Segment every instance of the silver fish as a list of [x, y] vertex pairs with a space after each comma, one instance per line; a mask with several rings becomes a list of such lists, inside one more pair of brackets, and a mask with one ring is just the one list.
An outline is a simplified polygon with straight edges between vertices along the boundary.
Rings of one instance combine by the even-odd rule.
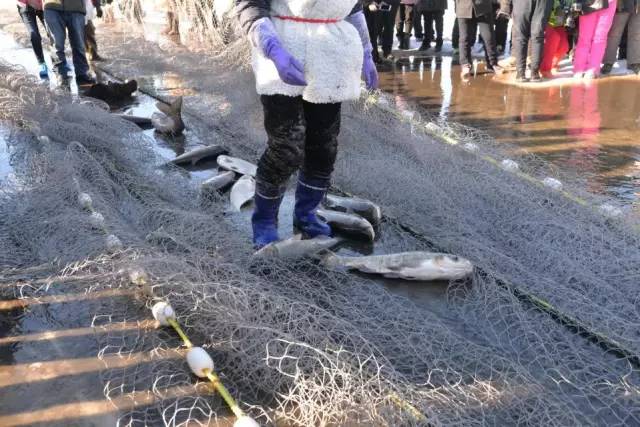
[[194, 165], [198, 162], [202, 160], [207, 159], [216, 158], [222, 154], [229, 152], [225, 147], [218, 145], [210, 145], [212, 146], [201, 147], [188, 152], [183, 154], [168, 162], [172, 164], [179, 165], [189, 164]]
[[358, 215], [354, 214], [328, 210], [322, 209], [318, 209], [316, 213], [318, 217], [329, 224], [334, 230], [365, 237], [367, 240], [372, 241], [375, 239], [375, 232], [373, 227], [369, 221]]
[[376, 225], [380, 223], [382, 216], [380, 207], [372, 202], [368, 200], [355, 197], [344, 197], [335, 195], [327, 194], [324, 201], [324, 206], [330, 209], [349, 212], [357, 214], [368, 220], [371, 224]]
[[125, 114], [114, 114], [118, 117], [125, 120], [133, 123], [139, 126], [144, 127], [153, 127], [151, 118], [131, 115]]
[[312, 256], [320, 252], [331, 248], [342, 241], [338, 238], [330, 238], [321, 236], [311, 239], [302, 240], [299, 234], [288, 239], [272, 243], [259, 250], [254, 254], [254, 258], [263, 259], [271, 259], [276, 258], [280, 259], [293, 260], [301, 259], [307, 257]]
[[470, 261], [456, 256], [439, 253], [425, 252], [407, 252], [394, 254], [358, 257], [346, 257], [330, 254], [323, 259], [322, 263], [329, 268], [342, 267], [358, 270], [365, 273], [378, 274], [390, 278], [397, 278], [407, 280], [425, 281], [442, 280], [457, 280], [470, 276], [473, 271], [473, 266]]
[[169, 105], [159, 102], [155, 106], [163, 113], [152, 113], [151, 122], [156, 131], [162, 133], [176, 136], [181, 134], [184, 131], [185, 127], [182, 117], [182, 110], [183, 98], [179, 97]]
[[255, 177], [257, 170], [257, 166], [245, 160], [233, 157], [223, 155], [218, 157], [217, 162], [220, 167], [226, 170], [230, 170], [243, 175], [247, 175]]
[[256, 183], [253, 177], [246, 175], [238, 180], [233, 186], [231, 190], [230, 197], [231, 204], [234, 209], [239, 212], [244, 204], [253, 199], [255, 192]]
[[210, 191], [216, 191], [221, 189], [225, 187], [233, 182], [235, 178], [235, 173], [231, 171], [225, 171], [202, 182], [201, 187], [203, 190]]

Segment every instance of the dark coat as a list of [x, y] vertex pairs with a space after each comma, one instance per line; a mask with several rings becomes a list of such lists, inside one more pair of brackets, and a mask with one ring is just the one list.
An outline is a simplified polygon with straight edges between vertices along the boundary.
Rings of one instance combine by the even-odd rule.
[[640, 0], [625, 0], [621, 1], [618, 1], [617, 8], [617, 12], [622, 13], [622, 12], [626, 13], [630, 13], [631, 15], [635, 15], [640, 14]]
[[[270, 17], [271, 9], [271, 0], [235, 0], [237, 16], [242, 27], [248, 33], [254, 22], [265, 17]], [[351, 13], [352, 14], [362, 10], [362, 2], [358, 1]]]
[[447, 9], [447, 0], [417, 0], [416, 7], [417, 12], [432, 12], [443, 11]]
[[482, 16], [493, 13], [492, 0], [455, 0], [455, 4], [456, 16], [459, 18], [465, 18], [469, 19], [473, 17], [473, 12], [475, 12], [475, 16]]

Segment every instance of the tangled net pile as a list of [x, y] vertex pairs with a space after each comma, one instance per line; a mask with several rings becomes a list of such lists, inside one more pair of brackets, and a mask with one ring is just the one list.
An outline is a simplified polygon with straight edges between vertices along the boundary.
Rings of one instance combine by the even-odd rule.
[[[356, 275], [328, 271], [310, 262], [287, 264], [252, 261], [249, 240], [225, 214], [225, 203], [216, 197], [203, 201], [195, 183], [175, 169], [163, 168], [150, 139], [133, 126], [88, 102], [74, 104], [66, 94], [50, 93], [20, 71], [0, 63], [0, 118], [16, 128], [10, 139], [16, 176], [2, 183], [0, 209], [0, 266], [28, 275], [31, 267], [56, 263], [42, 274], [54, 272], [97, 288], [135, 290], [146, 307], [135, 301], [104, 306], [96, 315], [96, 323], [149, 319], [148, 308], [156, 298], [170, 301], [192, 339], [208, 349], [231, 391], [252, 415], [268, 425], [640, 425], [640, 372], [632, 360], [608, 354], [521, 301], [497, 281], [518, 285], [634, 353], [640, 354], [640, 239], [633, 216], [613, 219], [486, 162], [481, 156], [437, 141], [430, 132], [477, 144], [485, 155], [504, 156], [485, 136], [459, 126], [400, 113], [383, 97], [346, 105], [335, 184], [342, 189], [377, 201], [386, 213], [418, 231], [441, 248], [467, 257], [483, 269], [468, 282], [449, 284], [445, 309], [440, 313], [387, 291], [378, 283]], [[198, 81], [198, 93], [186, 98], [187, 111], [202, 118], [208, 113], [211, 138], [232, 148], [233, 154], [254, 161], [264, 142], [255, 95], [246, 89], [251, 80], [249, 73], [179, 50], [154, 58], [154, 46], [132, 39], [127, 49], [107, 40], [102, 49], [122, 52], [121, 59], [108, 65], [115, 74], [128, 75], [137, 58], [145, 57], [140, 73], [164, 72], [179, 63], [184, 81]], [[122, 410], [120, 425], [204, 425], [226, 415], [219, 397], [200, 394], [182, 359], [160, 358], [144, 365], [108, 370], [104, 372], [105, 394], [114, 401], [130, 392], [150, 390], [159, 401], [143, 408]], [[178, 340], [162, 330], [142, 333], [112, 332], [103, 338], [101, 357], [177, 348]], [[381, 234], [394, 236], [393, 250], [430, 250], [428, 243], [409, 235], [388, 219]], [[90, 193], [94, 208], [105, 217], [104, 230], [99, 230], [77, 203], [78, 192]], [[527, 174], [544, 177], [554, 172], [533, 158], [517, 159]], [[150, 286], [138, 287], [128, 279], [130, 272], [142, 269], [148, 274]], [[561, 176], [567, 188], [595, 205], [602, 203]], [[117, 236], [123, 249], [107, 244], [105, 234]]]

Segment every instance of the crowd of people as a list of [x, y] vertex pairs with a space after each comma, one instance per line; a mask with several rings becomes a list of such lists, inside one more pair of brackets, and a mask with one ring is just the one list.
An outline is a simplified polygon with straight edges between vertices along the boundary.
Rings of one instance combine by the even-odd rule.
[[[573, 62], [573, 77], [583, 79], [592, 79], [611, 72], [617, 59], [626, 59], [630, 71], [640, 76], [640, 0], [454, 0], [456, 18], [451, 36], [454, 56], [459, 56], [462, 78], [468, 78], [472, 71], [471, 49], [477, 39], [483, 44], [487, 71], [502, 74], [507, 66], [516, 66], [515, 80], [519, 82], [540, 82], [555, 75], [559, 62], [569, 55]], [[421, 42], [419, 51], [441, 52], [444, 38], [444, 18], [448, 0], [364, 0], [364, 10], [374, 51], [374, 60], [378, 63], [394, 59], [392, 53], [394, 29], [400, 51], [410, 49], [411, 36]], [[498, 56], [507, 50], [509, 20], [512, 24], [511, 50], [512, 56], [499, 63]]]

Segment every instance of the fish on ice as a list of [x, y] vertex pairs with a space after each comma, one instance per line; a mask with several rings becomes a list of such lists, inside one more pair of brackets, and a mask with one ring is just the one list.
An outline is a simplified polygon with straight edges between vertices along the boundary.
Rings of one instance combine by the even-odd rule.
[[415, 252], [408, 252], [386, 255], [378, 255], [358, 257], [347, 257], [329, 253], [321, 262], [328, 268], [341, 267], [360, 271], [366, 273], [382, 275], [383, 277], [417, 281], [458, 280], [470, 276], [473, 272], [473, 266], [469, 260], [453, 255], [420, 251]]
[[257, 166], [245, 160], [225, 155], [218, 156], [217, 162], [220, 167], [226, 170], [232, 171], [242, 175], [247, 175], [255, 177], [257, 170]]
[[317, 209], [316, 214], [318, 217], [330, 225], [333, 230], [340, 231], [349, 234], [363, 237], [372, 242], [375, 238], [375, 232], [371, 223], [364, 218], [358, 215], [350, 213], [321, 209]]
[[310, 239], [302, 239], [299, 234], [288, 239], [272, 243], [259, 250], [254, 254], [254, 258], [263, 259], [272, 259], [274, 258], [288, 260], [296, 260], [312, 256], [329, 249], [335, 246], [343, 240], [339, 238], [331, 238], [324, 236], [320, 236]]
[[256, 183], [254, 178], [248, 175], [244, 175], [234, 184], [231, 190], [230, 197], [231, 204], [234, 209], [239, 212], [244, 204], [245, 204], [254, 198], [255, 193]]
[[187, 164], [194, 165], [200, 161], [208, 159], [216, 158], [219, 156], [228, 152], [226, 148], [220, 145], [212, 145], [198, 148], [183, 154], [177, 157], [169, 162], [168, 163], [176, 165], [183, 165]]
[[182, 117], [182, 110], [183, 98], [179, 97], [169, 105], [159, 102], [155, 105], [162, 113], [155, 112], [152, 114], [151, 121], [154, 129], [160, 133], [176, 136], [181, 134], [184, 131], [185, 127]]
[[379, 206], [368, 200], [355, 197], [345, 197], [329, 194], [327, 194], [324, 201], [324, 206], [330, 209], [352, 213], [359, 215], [367, 220], [373, 225], [378, 225], [382, 218], [381, 210]]

